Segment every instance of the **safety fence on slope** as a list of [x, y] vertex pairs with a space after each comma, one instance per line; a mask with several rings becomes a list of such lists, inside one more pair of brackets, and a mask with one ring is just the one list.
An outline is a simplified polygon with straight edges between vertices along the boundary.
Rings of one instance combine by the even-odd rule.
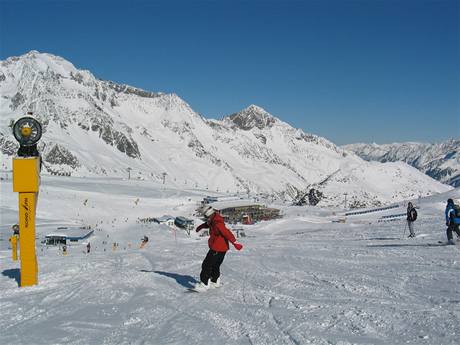
[[365, 210], [356, 211], [348, 212], [345, 213], [345, 216], [359, 215], [372, 213], [376, 212], [387, 211], [385, 210], [395, 209], [401, 207], [397, 204], [395, 205], [394, 205], [383, 207]]

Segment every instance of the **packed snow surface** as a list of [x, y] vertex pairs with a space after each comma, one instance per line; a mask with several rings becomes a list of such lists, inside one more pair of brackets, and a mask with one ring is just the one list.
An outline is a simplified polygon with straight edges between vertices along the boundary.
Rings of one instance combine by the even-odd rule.
[[[207, 194], [204, 190], [182, 190], [147, 181], [43, 176], [37, 211], [37, 251], [39, 266], [39, 286], [18, 288], [19, 263], [11, 260], [8, 245], [11, 224], [17, 221], [17, 195], [13, 193], [10, 181], [1, 181], [0, 293], [0, 344], [278, 344], [458, 344], [460, 332], [460, 246], [446, 246], [437, 242], [445, 242], [444, 205], [448, 197], [460, 198], [459, 188], [436, 196], [413, 200], [418, 208], [419, 217], [415, 224], [417, 238], [408, 240], [403, 217], [391, 222], [380, 222], [375, 213], [347, 217], [346, 223], [332, 222], [342, 217], [343, 210], [326, 208], [296, 207], [283, 204], [267, 204], [282, 209], [283, 218], [243, 227], [247, 236], [238, 239], [244, 246], [243, 251], [229, 250], [222, 266], [223, 287], [203, 293], [190, 293], [186, 290], [198, 280], [202, 260], [208, 250], [206, 237], [161, 225], [139, 223], [137, 219], [167, 214], [190, 217], [200, 224], [193, 214], [198, 202]], [[87, 241], [70, 245], [67, 256], [63, 256], [58, 247], [46, 247], [40, 243], [44, 236], [62, 226], [90, 225], [97, 230]], [[143, 235], [149, 236], [149, 243], [142, 249], [138, 248]], [[400, 208], [385, 211], [397, 213], [405, 210], [403, 203]], [[84, 254], [88, 240], [91, 244], [91, 253]], [[114, 241], [120, 245], [113, 251]]]

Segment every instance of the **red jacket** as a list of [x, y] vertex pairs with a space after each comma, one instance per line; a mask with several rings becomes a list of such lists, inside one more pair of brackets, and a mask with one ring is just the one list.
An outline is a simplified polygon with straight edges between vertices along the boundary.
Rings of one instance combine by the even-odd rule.
[[197, 232], [204, 228], [210, 228], [210, 235], [208, 243], [210, 249], [219, 252], [225, 252], [229, 250], [229, 246], [228, 242], [235, 243], [236, 240], [232, 232], [225, 226], [223, 217], [219, 213], [214, 213], [209, 219], [206, 223], [204, 223], [197, 227]]

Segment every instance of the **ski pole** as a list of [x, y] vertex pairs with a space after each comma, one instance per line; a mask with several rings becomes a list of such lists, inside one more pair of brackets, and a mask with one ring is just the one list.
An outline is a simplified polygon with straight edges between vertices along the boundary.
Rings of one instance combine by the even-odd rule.
[[404, 228], [403, 236], [403, 240], [404, 239], [407, 226], [407, 220]]

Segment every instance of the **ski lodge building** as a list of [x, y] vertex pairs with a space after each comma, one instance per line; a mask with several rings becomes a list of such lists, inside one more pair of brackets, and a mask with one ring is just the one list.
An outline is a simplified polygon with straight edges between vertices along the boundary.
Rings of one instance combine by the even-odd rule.
[[171, 227], [174, 225], [175, 221], [175, 217], [168, 215], [164, 215], [160, 217], [157, 217], [153, 218], [153, 221], [156, 223], [160, 224], [164, 224]]
[[225, 222], [236, 224], [236, 223], [251, 224], [258, 221], [274, 219], [280, 217], [280, 210], [273, 208], [266, 208], [263, 204], [254, 202], [250, 200], [239, 200], [219, 201], [208, 204], [220, 212], [220, 213], [224, 218]]
[[84, 226], [80, 227], [58, 227], [57, 229], [58, 231], [45, 235], [45, 241], [46, 245], [63, 245], [70, 244], [67, 242], [78, 242], [88, 238], [93, 234], [94, 230], [89, 226]]

